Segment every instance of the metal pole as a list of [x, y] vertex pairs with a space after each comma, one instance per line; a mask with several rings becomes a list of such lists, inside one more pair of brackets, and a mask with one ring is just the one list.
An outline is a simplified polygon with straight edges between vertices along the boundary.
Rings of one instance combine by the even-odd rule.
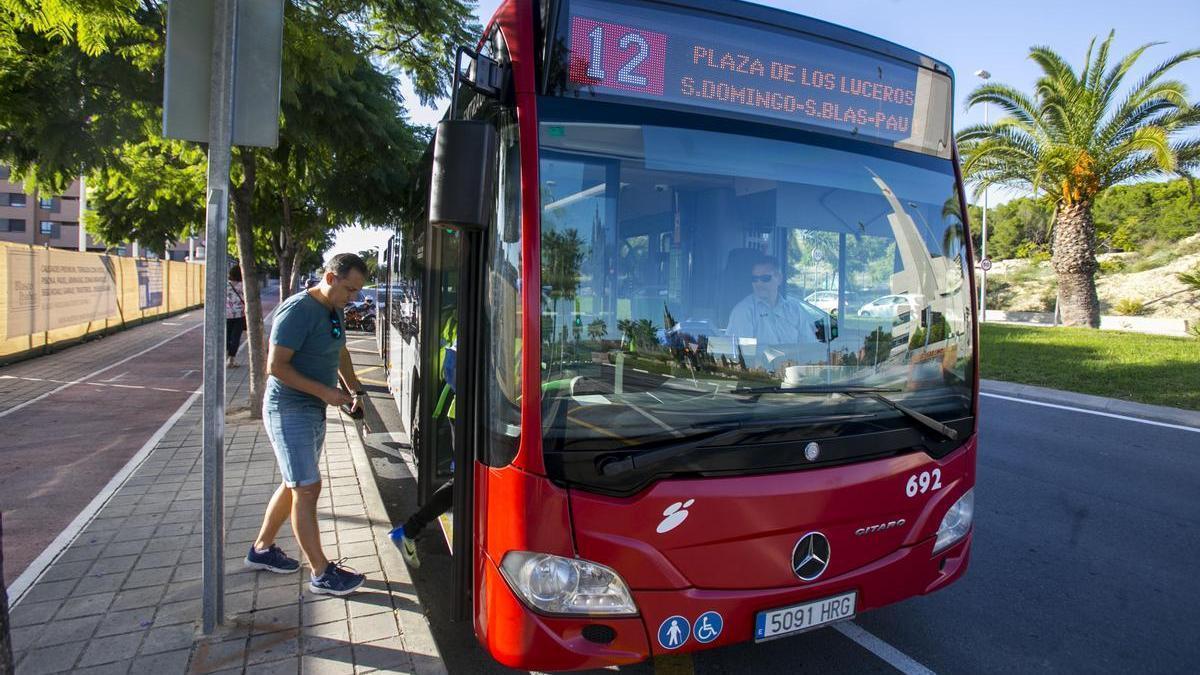
[[[981, 262], [987, 259], [987, 247], [988, 233], [987, 224], [988, 202], [988, 190], [985, 186], [983, 194]], [[981, 265], [979, 293], [980, 322], [986, 321], [986, 285], [987, 271], [985, 267]], [[983, 69], [979, 69], [974, 74], [986, 83], [990, 78], [990, 73]], [[984, 125], [988, 125], [988, 103], [985, 99], [984, 106]]]
[[[987, 260], [987, 251], [988, 229], [987, 223], [988, 215], [988, 190], [985, 186], [983, 196], [982, 235], [981, 260]], [[981, 321], [986, 321], [986, 290], [987, 270], [981, 267], [980, 293]], [[984, 125], [988, 124], [988, 104], [985, 100], [984, 109]]]
[[210, 636], [224, 620], [224, 509], [223, 498], [225, 381], [224, 352], [225, 308], [223, 300], [227, 267], [228, 211], [233, 115], [234, 68], [237, 0], [214, 0], [213, 34], [208, 158], [206, 232], [203, 421], [203, 532], [202, 593], [203, 633]]

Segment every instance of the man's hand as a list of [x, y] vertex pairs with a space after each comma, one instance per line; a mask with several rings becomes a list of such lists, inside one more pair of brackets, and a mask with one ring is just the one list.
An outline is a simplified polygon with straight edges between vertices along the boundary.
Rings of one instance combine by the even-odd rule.
[[334, 406], [350, 405], [354, 400], [352, 396], [340, 388], [334, 387], [327, 387], [324, 392], [321, 398], [327, 405]]

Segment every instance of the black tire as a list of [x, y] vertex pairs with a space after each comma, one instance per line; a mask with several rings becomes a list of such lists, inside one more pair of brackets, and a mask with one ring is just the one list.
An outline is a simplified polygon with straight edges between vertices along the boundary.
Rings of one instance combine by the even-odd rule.
[[375, 319], [371, 318], [367, 318], [362, 324], [362, 328], [365, 332], [372, 333], [376, 333], [376, 324]]

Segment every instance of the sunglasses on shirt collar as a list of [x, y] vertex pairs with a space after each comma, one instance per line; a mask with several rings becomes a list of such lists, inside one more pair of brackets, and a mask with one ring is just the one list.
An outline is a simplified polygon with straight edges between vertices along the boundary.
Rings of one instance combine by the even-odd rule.
[[329, 317], [331, 325], [331, 337], [334, 339], [340, 339], [343, 334], [343, 330], [341, 322], [337, 315], [335, 310], [331, 310]]

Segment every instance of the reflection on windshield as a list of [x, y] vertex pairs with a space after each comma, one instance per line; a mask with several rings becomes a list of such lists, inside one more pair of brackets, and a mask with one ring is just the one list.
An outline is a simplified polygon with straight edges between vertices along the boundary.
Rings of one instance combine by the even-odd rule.
[[734, 389], [841, 384], [892, 387], [908, 405], [940, 420], [968, 415], [971, 392], [971, 329], [963, 227], [950, 163], [940, 172], [869, 156], [775, 140], [663, 127], [547, 122], [541, 126], [543, 409], [547, 447], [632, 447], [651, 437], [682, 437], [696, 425], [754, 417], [787, 419], [878, 409], [848, 397], [738, 396]]

